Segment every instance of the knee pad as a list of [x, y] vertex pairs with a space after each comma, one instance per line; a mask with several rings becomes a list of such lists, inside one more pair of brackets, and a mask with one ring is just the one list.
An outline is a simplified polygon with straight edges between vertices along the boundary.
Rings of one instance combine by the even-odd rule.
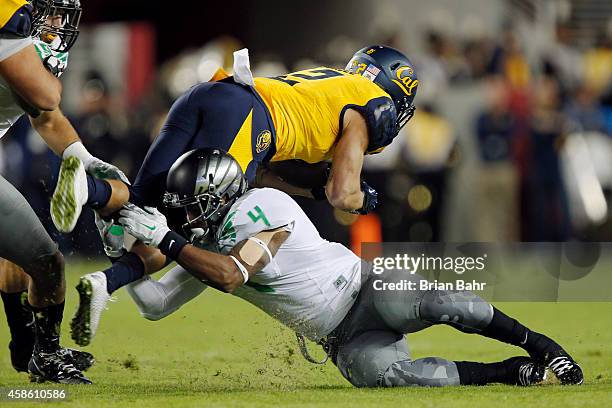
[[481, 331], [489, 325], [493, 316], [493, 307], [487, 302], [473, 293], [464, 291], [458, 292], [432, 290], [425, 293], [419, 307], [420, 318], [434, 324], [447, 324], [467, 333], [475, 333]]

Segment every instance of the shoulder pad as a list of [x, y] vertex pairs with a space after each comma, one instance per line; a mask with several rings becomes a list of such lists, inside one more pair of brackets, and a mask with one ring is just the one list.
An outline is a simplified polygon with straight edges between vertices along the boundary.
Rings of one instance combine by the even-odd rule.
[[365, 118], [368, 129], [369, 142], [366, 152], [367, 154], [375, 153], [391, 143], [393, 139], [397, 136], [397, 114], [395, 106], [392, 100], [387, 97], [379, 97], [371, 100], [364, 106], [349, 105], [344, 109], [349, 108], [354, 109], [361, 113]]
[[7, 20], [0, 18], [0, 34], [7, 34], [25, 38], [30, 35], [32, 28], [32, 5], [24, 0], [11, 0], [2, 3], [5, 3], [1, 7], [9, 9], [3, 11], [4, 16], [10, 16]]

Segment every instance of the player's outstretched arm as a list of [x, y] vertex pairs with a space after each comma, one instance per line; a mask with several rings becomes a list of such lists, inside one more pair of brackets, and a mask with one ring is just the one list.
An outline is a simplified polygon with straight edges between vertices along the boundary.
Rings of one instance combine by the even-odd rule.
[[361, 184], [360, 177], [364, 159], [364, 155], [368, 145], [368, 132], [365, 120], [356, 110], [348, 109], [344, 115], [342, 134], [335, 148], [331, 173], [325, 191], [328, 200], [333, 207], [348, 211], [353, 211], [361, 209], [364, 203], [364, 194], [361, 190]]
[[148, 246], [159, 248], [163, 254], [174, 260], [200, 280], [213, 287], [222, 291], [230, 293], [247, 282], [250, 276], [264, 268], [270, 262], [282, 244], [288, 237], [290, 233], [282, 227], [277, 229], [263, 231], [237, 244], [228, 255], [223, 255], [195, 247], [177, 233], [169, 229], [165, 217], [156, 209], [152, 207], [139, 208], [132, 205], [121, 210], [119, 222], [124, 225], [127, 232]]
[[58, 108], [61, 99], [62, 83], [48, 71], [43, 65], [38, 54], [36, 53], [34, 45], [31, 44], [0, 62], [0, 74], [13, 91], [18, 96], [26, 103], [32, 107], [40, 111], [50, 111]]

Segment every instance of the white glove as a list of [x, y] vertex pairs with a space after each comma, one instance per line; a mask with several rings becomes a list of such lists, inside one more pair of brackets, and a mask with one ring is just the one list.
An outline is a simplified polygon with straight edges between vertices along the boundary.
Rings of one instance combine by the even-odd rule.
[[124, 227], [127, 232], [148, 246], [154, 247], [158, 247], [165, 236], [170, 230], [167, 225], [167, 221], [164, 215], [159, 212], [155, 207], [146, 207], [142, 209], [128, 202], [119, 213], [122, 217], [118, 220]]
[[55, 51], [52, 44], [49, 44], [41, 40], [37, 39], [33, 41], [36, 50], [45, 68], [51, 72], [55, 76], [59, 78], [67, 68], [68, 58], [68, 53]]
[[100, 217], [97, 211], [94, 211], [94, 219], [102, 241], [106, 255], [113, 258], [117, 258], [124, 254], [124, 231], [122, 225], [115, 224], [113, 220], [107, 221]]
[[117, 167], [113, 165], [103, 161], [93, 156], [93, 160], [85, 167], [87, 172], [97, 178], [104, 179], [115, 179], [120, 180], [129, 185], [130, 185], [130, 182], [126, 175]]
[[78, 141], [68, 146], [64, 151], [62, 155], [65, 158], [71, 156], [75, 156], [81, 160], [87, 172], [96, 178], [105, 179], [118, 179], [129, 185], [130, 184], [129, 180], [126, 176], [120, 169], [113, 165], [103, 161], [91, 155], [80, 141]]

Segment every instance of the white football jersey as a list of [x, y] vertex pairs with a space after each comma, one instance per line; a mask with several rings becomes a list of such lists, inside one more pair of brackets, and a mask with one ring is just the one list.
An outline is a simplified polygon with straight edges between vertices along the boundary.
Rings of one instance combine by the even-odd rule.
[[352, 306], [361, 286], [361, 259], [344, 246], [321, 238], [316, 228], [295, 201], [285, 193], [271, 188], [251, 189], [233, 205], [221, 225], [217, 238], [220, 253], [227, 254], [238, 243], [263, 231], [282, 227], [292, 232], [268, 265], [249, 279], [245, 285], [235, 290], [234, 294], [250, 302], [281, 322], [312, 340], [317, 341], [328, 334], [341, 322]]
[[[13, 97], [11, 90], [4, 80], [0, 76], [0, 138], [4, 136], [8, 130], [25, 112], [17, 104]], [[31, 38], [10, 38], [0, 37], [0, 61], [1, 61], [16, 53], [31, 44], [33, 44]]]

